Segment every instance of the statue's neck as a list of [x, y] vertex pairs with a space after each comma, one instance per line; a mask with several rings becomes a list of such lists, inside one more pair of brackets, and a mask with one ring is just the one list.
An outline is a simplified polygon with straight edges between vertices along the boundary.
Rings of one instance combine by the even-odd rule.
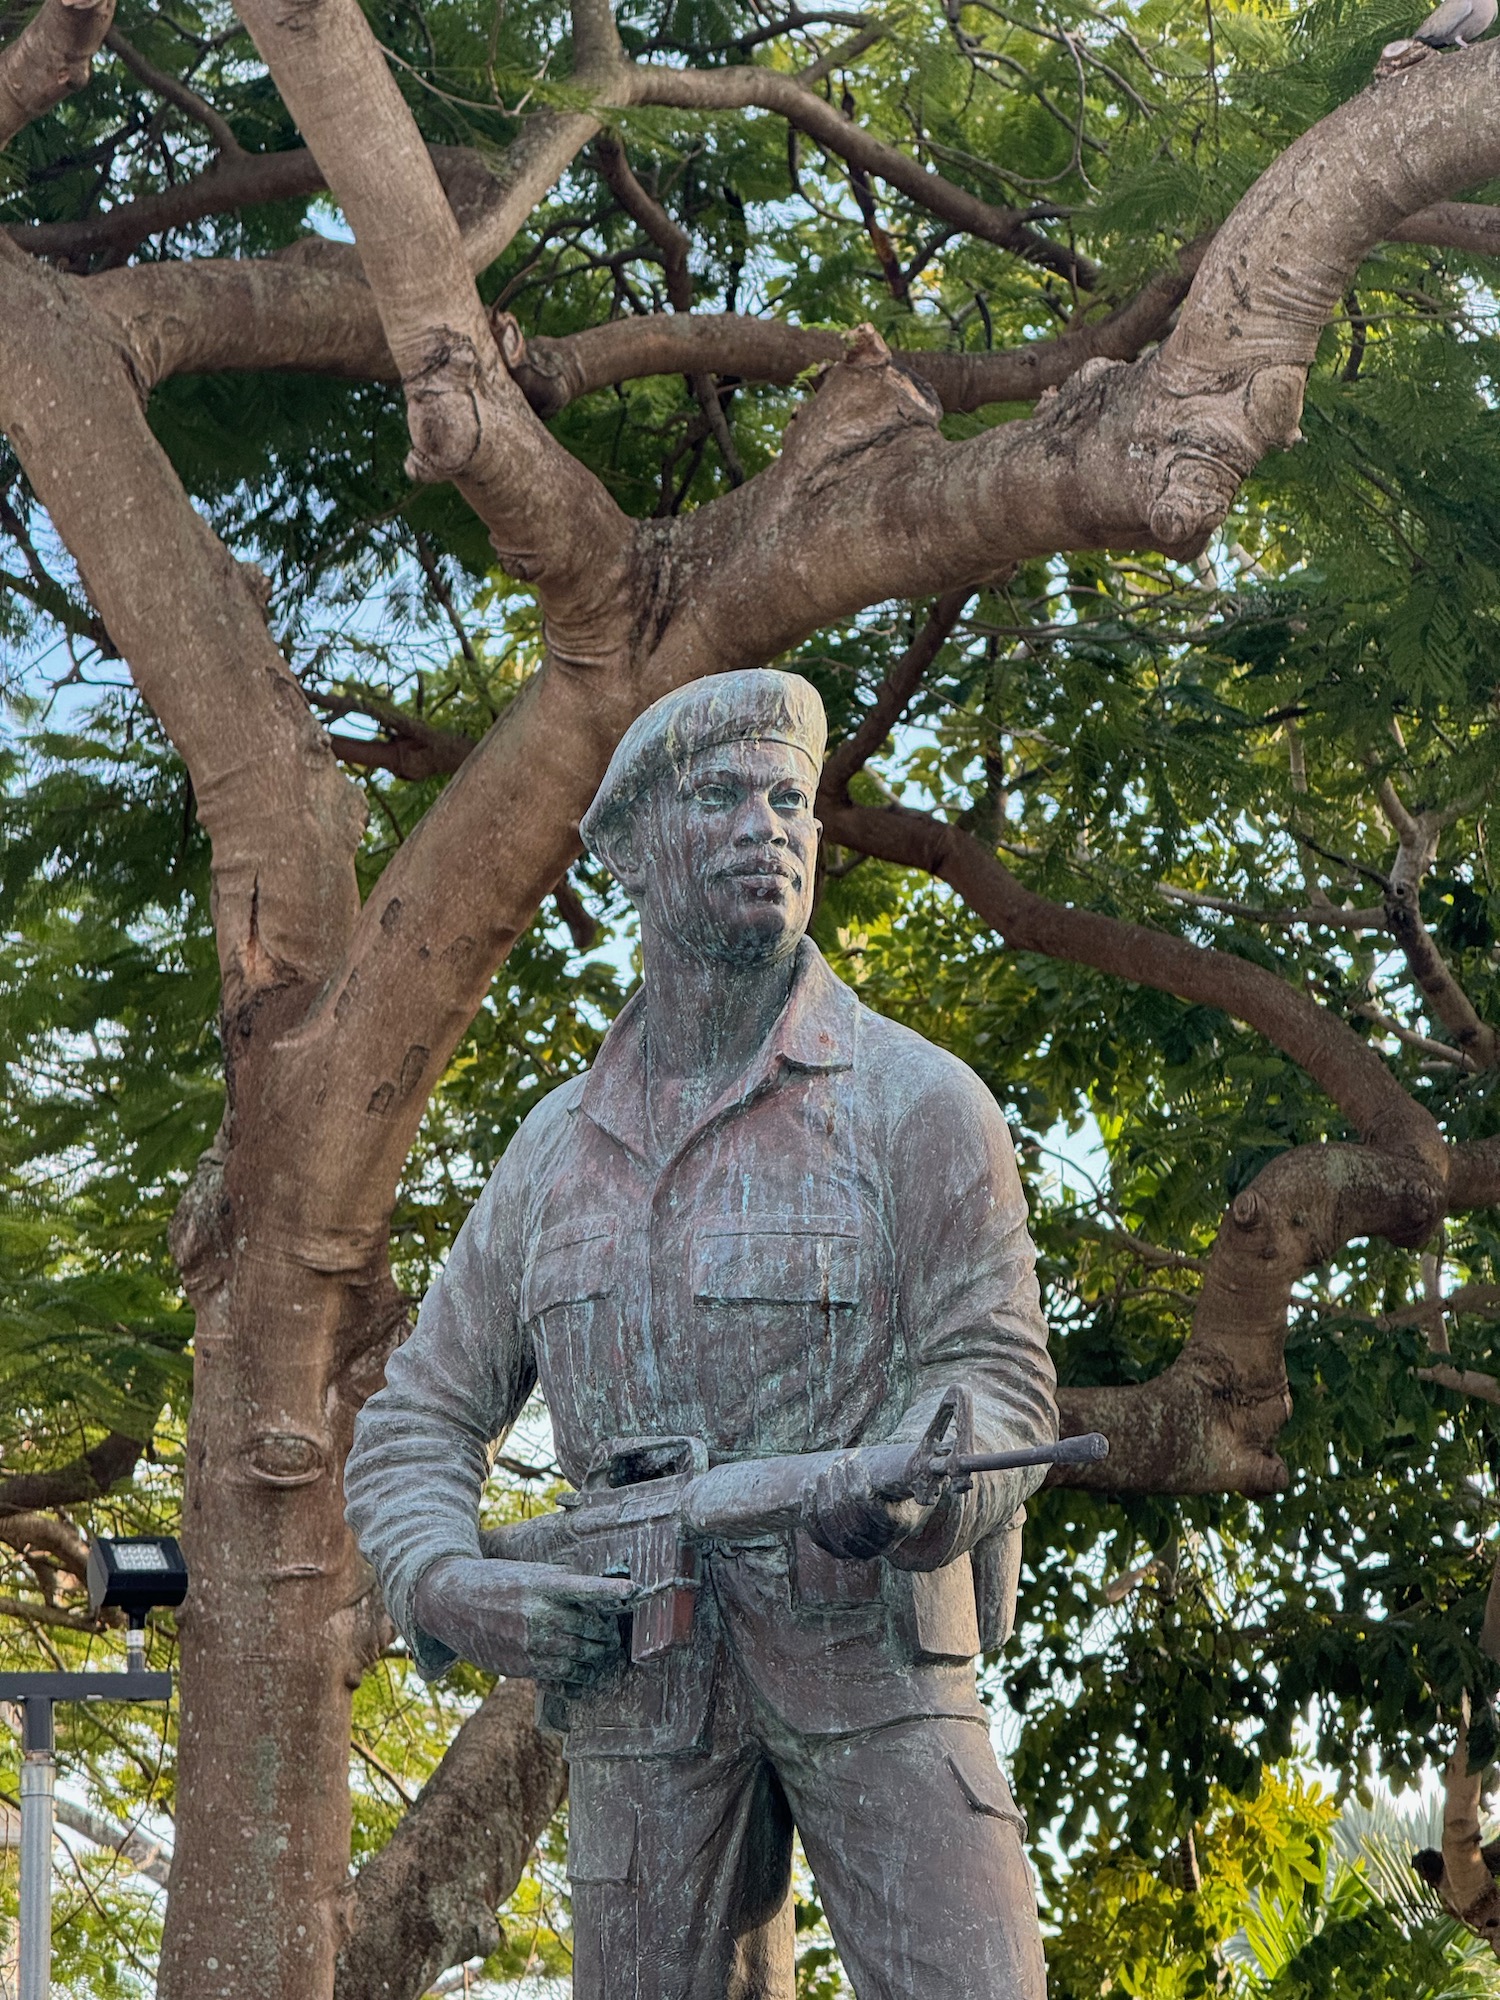
[[666, 1148], [736, 1081], [751, 1064], [787, 1003], [795, 971], [795, 952], [762, 964], [743, 964], [699, 957], [684, 950], [679, 940], [658, 938], [643, 930], [643, 1002], [649, 1110], [659, 1143]]

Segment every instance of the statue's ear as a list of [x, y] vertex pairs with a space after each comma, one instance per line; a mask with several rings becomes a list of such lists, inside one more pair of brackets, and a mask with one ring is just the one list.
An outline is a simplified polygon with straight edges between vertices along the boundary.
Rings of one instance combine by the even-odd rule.
[[593, 848], [596, 856], [632, 897], [636, 895], [643, 878], [644, 851], [642, 837], [644, 816], [638, 809], [619, 813], [594, 839]]

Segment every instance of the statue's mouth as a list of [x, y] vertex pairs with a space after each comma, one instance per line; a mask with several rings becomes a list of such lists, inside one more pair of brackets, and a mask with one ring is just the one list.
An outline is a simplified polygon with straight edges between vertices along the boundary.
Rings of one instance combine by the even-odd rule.
[[797, 873], [786, 864], [770, 859], [734, 864], [718, 871], [720, 877], [751, 885], [778, 885], [784, 883], [795, 886], [799, 880]]

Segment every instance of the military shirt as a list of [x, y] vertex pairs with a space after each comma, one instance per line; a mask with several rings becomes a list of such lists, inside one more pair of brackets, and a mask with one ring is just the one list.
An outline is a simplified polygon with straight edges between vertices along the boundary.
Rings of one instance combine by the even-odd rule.
[[[1050, 1442], [1058, 1426], [1024, 1197], [1007, 1127], [990, 1093], [960, 1060], [864, 1006], [803, 938], [788, 1002], [753, 1063], [663, 1158], [653, 1155], [646, 1101], [645, 996], [637, 992], [609, 1031], [593, 1069], [552, 1092], [526, 1119], [466, 1221], [408, 1339], [359, 1418], [346, 1476], [349, 1519], [422, 1666], [435, 1672], [452, 1656], [418, 1629], [411, 1607], [421, 1574], [444, 1556], [478, 1556], [477, 1498], [497, 1446], [539, 1380], [565, 1475], [576, 1485], [606, 1439], [681, 1433], [705, 1440], [711, 1461], [832, 1449], [920, 1434], [951, 1382], [970, 1387], [981, 1451]], [[982, 1479], [916, 1562], [946, 1562], [1006, 1519], [1040, 1475]]]

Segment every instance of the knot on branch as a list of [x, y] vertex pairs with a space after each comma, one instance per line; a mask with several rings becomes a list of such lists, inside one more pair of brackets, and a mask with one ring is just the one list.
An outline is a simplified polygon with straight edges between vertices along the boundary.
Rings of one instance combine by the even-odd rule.
[[422, 367], [403, 379], [412, 447], [404, 469], [412, 480], [429, 483], [459, 478], [473, 460], [481, 444], [482, 430], [479, 401], [484, 371], [476, 347], [468, 337], [443, 327], [436, 331]]
[[874, 326], [868, 322], [862, 322], [844, 336], [845, 354], [844, 365], [853, 368], [881, 367], [892, 360], [889, 348]]
[[1158, 379], [1170, 399], [1164, 408], [1150, 401], [1142, 446], [1154, 457], [1157, 470], [1147, 517], [1153, 543], [1170, 556], [1189, 559], [1197, 555], [1223, 521], [1243, 480], [1271, 448], [1288, 448], [1302, 440], [1299, 427], [1305, 378], [1300, 367], [1279, 365], [1258, 369], [1244, 381], [1179, 387], [1165, 370]]
[[1115, 376], [1121, 373], [1126, 364], [1116, 360], [1095, 356], [1086, 360], [1063, 382], [1045, 389], [1038, 401], [1036, 409], [1046, 411], [1049, 421], [1071, 426], [1083, 421], [1096, 421], [1102, 412]]
[[586, 391], [587, 381], [582, 363], [567, 340], [551, 340], [543, 336], [529, 344], [513, 314], [493, 310], [488, 318], [506, 368], [537, 416], [545, 420], [555, 415]]
[[798, 410], [785, 433], [782, 460], [791, 467], [814, 458], [822, 465], [831, 465], [909, 429], [936, 430], [944, 412], [935, 392], [893, 355], [872, 325], [864, 324], [848, 335], [846, 356], [822, 374], [816, 395]]
[[227, 1191], [224, 1154], [215, 1146], [201, 1154], [192, 1175], [179, 1200], [168, 1231], [169, 1248], [190, 1294], [203, 1282], [209, 1269], [225, 1265], [229, 1255], [233, 1203]]

